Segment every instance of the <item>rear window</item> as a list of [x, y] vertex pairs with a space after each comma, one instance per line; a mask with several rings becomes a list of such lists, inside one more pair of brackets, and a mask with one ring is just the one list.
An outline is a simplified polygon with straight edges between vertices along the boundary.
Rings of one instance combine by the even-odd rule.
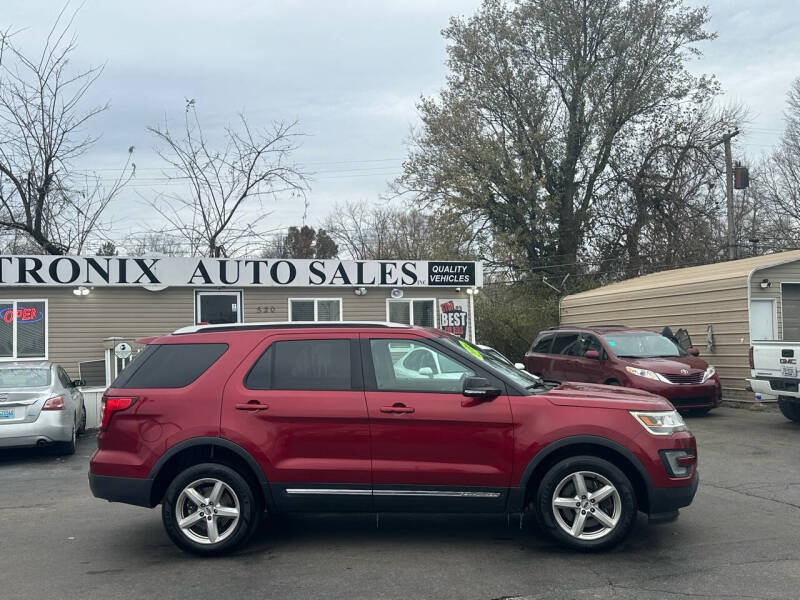
[[136, 358], [117, 378], [112, 384], [112, 388], [181, 388], [193, 382], [209, 368], [228, 348], [228, 344], [168, 344], [166, 345], [148, 345]]
[[324, 339], [312, 339], [310, 340], [285, 340], [272, 343], [251, 369], [245, 380], [245, 386], [250, 389], [307, 390], [352, 390], [352, 368], [350, 348], [350, 340]]
[[45, 387], [50, 385], [51, 381], [51, 369], [48, 367], [2, 367], [0, 370], [0, 389], [6, 389], [36, 387]]

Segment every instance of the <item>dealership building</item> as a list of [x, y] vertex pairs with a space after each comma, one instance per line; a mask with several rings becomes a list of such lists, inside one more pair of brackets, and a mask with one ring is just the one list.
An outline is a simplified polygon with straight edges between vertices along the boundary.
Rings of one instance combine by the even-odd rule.
[[0, 361], [49, 359], [62, 365], [73, 377], [85, 379], [89, 386], [106, 386], [137, 350], [136, 338], [165, 334], [186, 325], [252, 322], [385, 321], [437, 327], [469, 339], [474, 338], [474, 295], [482, 285], [482, 264], [478, 262], [380, 260], [376, 261], [194, 258], [174, 257], [0, 256]]

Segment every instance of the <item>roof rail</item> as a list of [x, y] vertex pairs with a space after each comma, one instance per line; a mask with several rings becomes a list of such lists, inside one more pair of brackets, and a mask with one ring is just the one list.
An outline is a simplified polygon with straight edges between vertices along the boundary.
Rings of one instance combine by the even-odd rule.
[[386, 322], [360, 321], [325, 321], [323, 322], [261, 322], [197, 325], [183, 327], [171, 332], [175, 335], [195, 333], [209, 333], [244, 330], [273, 329], [336, 328], [348, 327], [403, 328], [411, 327], [405, 324]]

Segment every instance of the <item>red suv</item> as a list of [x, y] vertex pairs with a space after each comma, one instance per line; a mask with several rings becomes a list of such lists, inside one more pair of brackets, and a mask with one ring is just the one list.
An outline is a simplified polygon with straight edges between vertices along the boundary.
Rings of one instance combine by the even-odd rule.
[[219, 554], [244, 543], [263, 515], [307, 511], [520, 513], [530, 508], [545, 530], [568, 547], [586, 550], [604, 549], [622, 541], [634, 526], [637, 509], [650, 515], [651, 520], [671, 520], [692, 501], [698, 485], [696, 443], [680, 416], [666, 400], [642, 391], [576, 384], [550, 389], [539, 380], [453, 336], [438, 330], [389, 324], [319, 323], [194, 326], [148, 341], [148, 345], [105, 393], [98, 449], [91, 459], [89, 479], [95, 497], [147, 507], [161, 506], [165, 530], [179, 547], [200, 554]]
[[698, 351], [691, 346], [686, 352], [671, 339], [648, 330], [609, 325], [584, 327], [560, 327], [540, 332], [523, 359], [526, 369], [548, 381], [560, 382], [567, 381], [596, 383], [637, 388], [665, 397], [678, 409], [702, 415], [720, 404], [721, 396], [721, 384], [713, 366], [698, 357]]

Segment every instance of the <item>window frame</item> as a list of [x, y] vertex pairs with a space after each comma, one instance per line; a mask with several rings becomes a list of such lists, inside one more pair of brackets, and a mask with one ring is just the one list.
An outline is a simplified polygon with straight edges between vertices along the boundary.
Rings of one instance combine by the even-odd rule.
[[[343, 322], [343, 301], [342, 297], [291, 297], [287, 299], [287, 316], [289, 322], [304, 323], [316, 323], [320, 322], [324, 323], [337, 322]], [[314, 317], [313, 321], [296, 321], [292, 319], [292, 302], [296, 301], [313, 302], [314, 312]], [[319, 321], [318, 316], [318, 303], [321, 301], [338, 301], [339, 305], [339, 319], [328, 321]]]
[[390, 303], [409, 303], [409, 311], [410, 321], [409, 325], [414, 326], [414, 302], [419, 301], [428, 301], [432, 303], [433, 307], [432, 313], [433, 317], [433, 328], [438, 328], [437, 309], [437, 299], [433, 297], [427, 297], [423, 298], [386, 298], [386, 321], [391, 323], [390, 316]]
[[[8, 299], [0, 299], [0, 304], [11, 304], [15, 317], [13, 321], [12, 336], [12, 342], [13, 356], [5, 357], [0, 357], [0, 362], [23, 361], [36, 361], [49, 360], [49, 303], [47, 298], [25, 298], [16, 300]], [[44, 356], [30, 357], [17, 357], [18, 350], [17, 335], [18, 326], [16, 317], [17, 307], [19, 303], [27, 303], [30, 302], [40, 302], [44, 304], [45, 317], [44, 344]]]
[[242, 289], [217, 290], [194, 289], [194, 322], [196, 326], [200, 322], [201, 312], [200, 297], [205, 295], [210, 296], [223, 296], [238, 295], [237, 323], [244, 323], [244, 298]]

